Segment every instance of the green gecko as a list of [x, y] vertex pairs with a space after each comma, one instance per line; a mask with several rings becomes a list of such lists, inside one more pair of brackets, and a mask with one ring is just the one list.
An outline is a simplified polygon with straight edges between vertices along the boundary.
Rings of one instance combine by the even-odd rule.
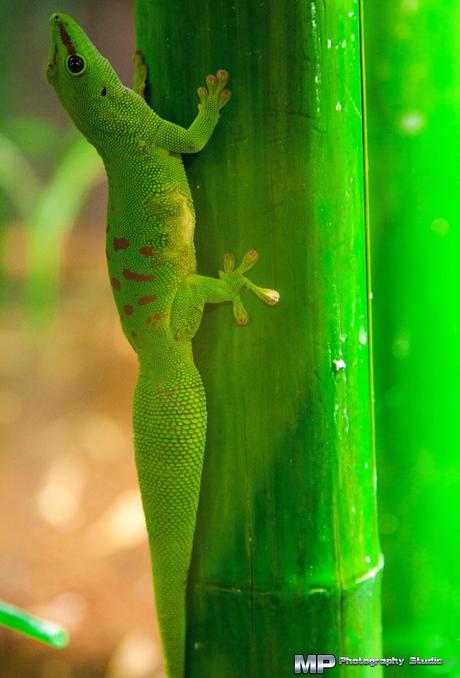
[[225, 254], [223, 269], [215, 279], [197, 274], [193, 237], [195, 216], [191, 193], [180, 154], [199, 152], [208, 141], [219, 119], [219, 111], [229, 101], [228, 74], [224, 69], [206, 78], [206, 86], [198, 89], [198, 114], [188, 129], [162, 119], [149, 107], [143, 97], [147, 69], [138, 55], [134, 91], [124, 86], [107, 60], [98, 51], [78, 24], [68, 16], [60, 13], [51, 15], [51, 45], [47, 77], [74, 123], [101, 155], [107, 172], [109, 187], [107, 242], [108, 271], [123, 330], [138, 356], [139, 372], [133, 407], [135, 455], [150, 546], [155, 597], [167, 675], [171, 678], [182, 678], [185, 669], [186, 590], [197, 512], [206, 433], [206, 403], [202, 381], [193, 360], [191, 340], [199, 328], [205, 303], [232, 302], [235, 321], [244, 326], [249, 319], [240, 296], [242, 287], [251, 290], [265, 303], [273, 305], [280, 299], [277, 291], [256, 286], [245, 275], [256, 263], [258, 255], [254, 249], [247, 252], [236, 269], [233, 255]]

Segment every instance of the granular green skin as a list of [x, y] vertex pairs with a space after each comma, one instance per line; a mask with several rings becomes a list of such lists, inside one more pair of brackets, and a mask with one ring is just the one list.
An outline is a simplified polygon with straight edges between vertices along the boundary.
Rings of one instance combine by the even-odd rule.
[[[192, 199], [180, 154], [200, 151], [208, 141], [219, 118], [219, 110], [229, 101], [230, 93], [225, 87], [229, 76], [223, 69], [206, 79], [207, 88], [199, 87], [199, 113], [188, 130], [163, 120], [148, 106], [141, 95], [123, 85], [109, 63], [97, 50], [83, 31], [69, 16], [54, 13], [50, 18], [52, 35], [47, 77], [74, 123], [99, 152], [105, 164], [109, 183], [107, 242], [108, 271], [123, 330], [139, 358], [140, 371], [134, 399], [133, 416], [136, 461], [150, 544], [156, 604], [167, 674], [171, 678], [183, 678], [185, 662], [185, 598], [199, 495], [206, 431], [206, 403], [202, 381], [193, 361], [191, 340], [198, 329], [205, 303], [232, 302], [235, 320], [244, 326], [249, 320], [240, 297], [240, 290], [246, 286], [267, 304], [275, 304], [279, 298], [277, 291], [256, 287], [244, 274], [257, 262], [257, 251], [249, 250], [236, 270], [233, 257], [227, 254], [218, 280], [197, 275], [193, 238], [195, 217]], [[136, 79], [137, 90], [142, 93], [145, 82], [145, 67], [138, 57]]]

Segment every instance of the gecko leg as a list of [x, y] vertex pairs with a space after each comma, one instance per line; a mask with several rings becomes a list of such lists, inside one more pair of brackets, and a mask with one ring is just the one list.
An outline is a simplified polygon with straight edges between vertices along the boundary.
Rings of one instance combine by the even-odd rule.
[[251, 291], [269, 306], [277, 303], [279, 299], [279, 294], [276, 290], [259, 287], [246, 277], [245, 273], [257, 263], [258, 253], [254, 250], [250, 250], [244, 256], [240, 265], [235, 270], [235, 260], [232, 254], [224, 254], [224, 270], [219, 272], [219, 279], [193, 274], [186, 278], [179, 289], [172, 307], [171, 324], [176, 340], [190, 340], [199, 328], [205, 303], [213, 303], [232, 302], [234, 317], [238, 325], [247, 325], [249, 317], [241, 298], [241, 290], [245, 288]]
[[159, 146], [178, 153], [194, 153], [200, 151], [207, 143], [219, 119], [219, 111], [230, 101], [231, 93], [226, 87], [230, 76], [226, 70], [220, 68], [215, 75], [208, 75], [206, 79], [206, 87], [199, 87], [197, 91], [200, 102], [198, 106], [199, 112], [195, 119], [187, 129], [156, 116], [155, 121], [155, 142]]

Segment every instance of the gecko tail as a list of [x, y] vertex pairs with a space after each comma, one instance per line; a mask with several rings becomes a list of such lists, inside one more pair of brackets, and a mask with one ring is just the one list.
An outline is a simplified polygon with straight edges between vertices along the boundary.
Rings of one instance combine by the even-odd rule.
[[197, 369], [191, 362], [181, 374], [176, 373], [172, 379], [155, 379], [141, 370], [135, 394], [133, 411], [136, 461], [150, 545], [156, 607], [163, 648], [167, 678], [183, 678], [185, 669], [186, 625], [186, 602], [187, 582], [192, 552], [201, 480], [206, 428], [206, 409], [204, 389]]

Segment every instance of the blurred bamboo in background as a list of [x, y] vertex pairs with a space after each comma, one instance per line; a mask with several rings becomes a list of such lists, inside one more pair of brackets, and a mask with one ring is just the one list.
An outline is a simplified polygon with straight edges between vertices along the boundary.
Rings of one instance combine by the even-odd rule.
[[[187, 162], [197, 213], [196, 239], [200, 274], [215, 275], [227, 250], [239, 257], [252, 246], [262, 254], [253, 279], [281, 290], [281, 302], [271, 313], [247, 297], [252, 323], [245, 329], [234, 326], [229, 307], [209, 308], [195, 342], [195, 355], [208, 392], [209, 426], [195, 556], [191, 576], [189, 614], [189, 676], [292, 676], [294, 653], [327, 652], [352, 656], [378, 656], [380, 650], [379, 575], [381, 564], [376, 528], [375, 479], [370, 416], [363, 152], [359, 5], [352, 0], [303, 3], [199, 1], [172, 3], [136, 1], [138, 45], [149, 65], [149, 97], [160, 116], [188, 126], [196, 114], [196, 90], [207, 74], [224, 67], [230, 71], [233, 95], [206, 150]], [[380, 669], [360, 666], [336, 669], [340, 676], [377, 676]]]
[[460, 286], [459, 265], [460, 243], [460, 136], [460, 7], [456, 0], [406, 0], [384, 3], [379, 0], [367, 0], [365, 17], [370, 175], [370, 198], [373, 245], [376, 400], [380, 506], [382, 542], [386, 562], [383, 592], [384, 645], [387, 653], [444, 658], [445, 664], [431, 669], [438, 676], [459, 676], [460, 667], [460, 586], [455, 566], [460, 554], [458, 519], [460, 500], [460, 440], [458, 430], [460, 367]]

